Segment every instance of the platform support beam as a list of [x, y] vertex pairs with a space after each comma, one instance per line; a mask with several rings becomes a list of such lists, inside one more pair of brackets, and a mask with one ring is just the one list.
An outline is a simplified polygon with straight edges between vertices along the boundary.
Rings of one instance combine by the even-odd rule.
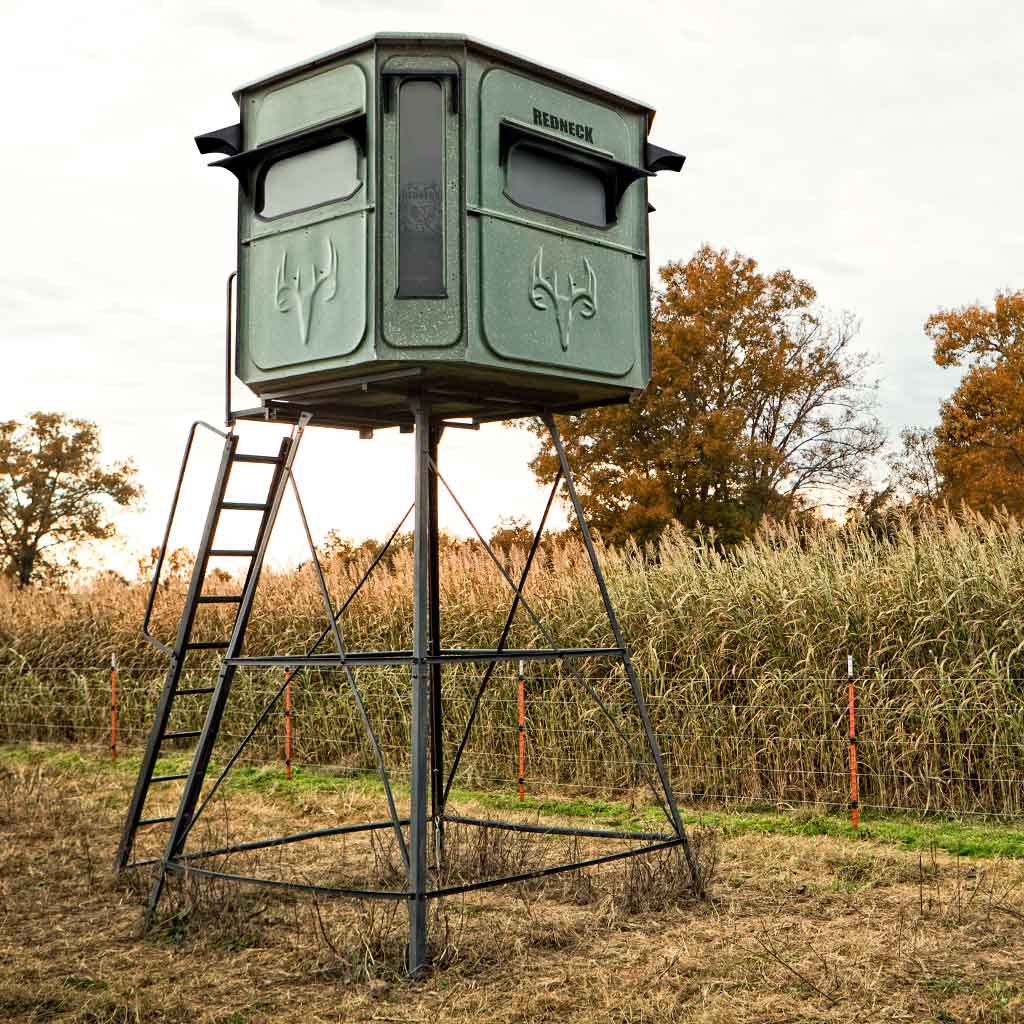
[[432, 513], [431, 461], [432, 437], [429, 403], [418, 398], [413, 404], [415, 421], [415, 506], [412, 667], [411, 674], [411, 727], [408, 891], [409, 895], [409, 934], [407, 950], [407, 970], [412, 977], [421, 974], [428, 964], [427, 907], [425, 894], [429, 886], [427, 876], [427, 822], [428, 754], [427, 745], [431, 698], [431, 671], [427, 659], [430, 652], [431, 527], [436, 528], [436, 517]]
[[[442, 675], [443, 665], [434, 659], [430, 665], [430, 711], [429, 730], [430, 752], [430, 794], [435, 866], [439, 871], [443, 864], [444, 820], [444, 775]], [[428, 474], [429, 502], [429, 650], [432, 658], [437, 659], [441, 652], [440, 588], [437, 461], [439, 443], [443, 427], [440, 423], [431, 426]]]

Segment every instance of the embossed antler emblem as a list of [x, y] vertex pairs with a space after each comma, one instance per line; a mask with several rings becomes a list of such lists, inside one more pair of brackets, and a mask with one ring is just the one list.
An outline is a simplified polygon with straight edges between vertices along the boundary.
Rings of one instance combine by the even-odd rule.
[[574, 277], [568, 274], [569, 294], [559, 294], [557, 271], [553, 271], [549, 280], [543, 273], [543, 248], [539, 247], [532, 264], [529, 297], [532, 305], [539, 310], [548, 310], [547, 298], [550, 298], [555, 315], [562, 351], [568, 351], [574, 315], [578, 304], [579, 316], [585, 319], [592, 319], [597, 314], [596, 275], [587, 258], [583, 259], [586, 277], [585, 287], [577, 287]]
[[287, 250], [283, 255], [276, 274], [276, 307], [282, 313], [289, 313], [293, 308], [297, 311], [299, 332], [303, 344], [308, 345], [314, 300], [321, 288], [327, 285], [322, 297], [324, 302], [332, 301], [337, 291], [337, 252], [333, 240], [326, 239], [326, 262], [322, 267], [313, 262], [308, 269], [308, 273], [304, 273], [305, 267], [301, 266], [290, 274], [287, 263]]

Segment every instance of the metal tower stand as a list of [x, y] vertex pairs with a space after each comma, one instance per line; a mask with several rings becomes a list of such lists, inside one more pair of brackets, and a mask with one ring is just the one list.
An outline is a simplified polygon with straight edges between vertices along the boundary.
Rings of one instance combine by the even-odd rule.
[[[299, 436], [284, 446], [275, 464], [275, 475], [251, 567], [206, 718], [162, 858], [126, 863], [139, 813], [134, 800], [116, 867], [157, 866], [148, 912], [157, 906], [167, 871], [320, 894], [405, 901], [409, 908], [408, 971], [417, 975], [430, 963], [426, 908], [429, 900], [678, 847], [685, 856], [695, 891], [702, 891], [702, 880], [681, 819], [639, 682], [625, 642], [583, 513], [562, 440], [551, 412], [541, 411], [559, 458], [559, 469], [518, 581], [514, 581], [438, 471], [437, 446], [447, 420], [433, 409], [429, 397], [413, 396], [409, 400], [415, 434], [415, 501], [342, 605], [335, 609], [310, 533], [292, 469]], [[646, 760], [576, 663], [581, 659], [606, 659], [622, 663], [643, 728], [645, 752], [653, 767], [646, 777], [667, 821], [669, 831], [642, 833], [485, 820], [447, 812], [448, 798], [485, 693], [499, 662], [558, 661], [597, 705], [638, 766]], [[207, 850], [184, 851], [189, 834], [252, 737], [274, 709], [287, 683], [278, 690], [199, 801], [234, 672], [240, 667], [287, 668], [291, 678], [304, 667], [343, 670], [374, 754], [390, 813], [386, 820], [341, 826]], [[271, 529], [288, 481], [297, 500], [328, 622], [316, 643], [304, 655], [242, 656], [246, 629]], [[614, 646], [602, 648], [561, 647], [523, 595], [549, 514], [562, 480], [576, 517], [614, 639]], [[391, 828], [406, 867], [406, 887], [400, 890], [342, 888], [236, 874], [200, 866], [203, 859], [317, 838]], [[439, 574], [437, 498], [441, 483], [514, 594], [501, 634], [494, 649], [445, 649], [442, 644]], [[642, 845], [577, 861], [454, 886], [432, 879], [427, 856], [432, 839], [435, 865], [443, 865], [445, 823], [548, 835], [636, 841]], [[410, 650], [349, 652], [344, 642], [340, 619], [415, 508], [412, 645]], [[408, 816], [400, 818], [380, 746], [354, 675], [361, 666], [407, 666], [410, 672], [410, 801]], [[484, 666], [466, 724], [449, 766], [445, 764], [443, 666], [466, 663]], [[548, 645], [540, 649], [511, 649], [507, 645], [514, 619], [522, 609]], [[186, 604], [178, 641], [186, 644], [194, 607]], [[145, 793], [155, 758], [145, 760], [136, 791]], [[205, 557], [189, 592], [190, 602], [201, 594]], [[173, 651], [168, 681], [172, 699], [179, 672]], [[157, 738], [166, 724], [162, 699], [153, 732]], [[334, 642], [334, 653], [315, 653], [329, 635]], [[224, 501], [219, 484], [211, 509]], [[212, 544], [212, 531], [208, 528], [203, 551]], [[298, 434], [309, 417], [301, 415]]]

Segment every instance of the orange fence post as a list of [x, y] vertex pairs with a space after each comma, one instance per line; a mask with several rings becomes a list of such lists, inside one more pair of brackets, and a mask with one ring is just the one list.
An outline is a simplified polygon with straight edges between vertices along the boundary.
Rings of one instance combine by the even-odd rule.
[[519, 799], [522, 803], [525, 798], [525, 716], [524, 661], [519, 661], [518, 688], [518, 762], [519, 770], [518, 775]]
[[849, 729], [850, 798], [851, 822], [854, 830], [858, 830], [859, 822], [859, 783], [857, 753], [856, 720], [855, 687], [853, 659], [853, 655], [847, 655]]
[[285, 710], [284, 718], [285, 738], [285, 764], [286, 778], [290, 780], [292, 776], [291, 744], [292, 732], [291, 678], [292, 670], [286, 670], [285, 677], [284, 706]]
[[110, 676], [111, 686], [111, 737], [110, 741], [111, 751], [111, 759], [116, 762], [117, 756], [118, 705], [117, 682], [117, 657], [115, 652], [111, 654], [111, 672]]

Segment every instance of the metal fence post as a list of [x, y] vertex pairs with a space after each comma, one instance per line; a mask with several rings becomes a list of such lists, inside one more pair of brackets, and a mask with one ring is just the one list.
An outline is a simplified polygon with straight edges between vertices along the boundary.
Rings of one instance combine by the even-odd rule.
[[290, 780], [292, 776], [292, 714], [291, 691], [291, 680], [293, 671], [288, 668], [285, 672], [284, 707], [284, 750], [286, 779]]
[[117, 684], [118, 666], [116, 653], [112, 653], [111, 660], [110, 680], [111, 688], [111, 729], [110, 736], [111, 760], [116, 762], [117, 756], [118, 726], [118, 688]]
[[853, 655], [847, 655], [847, 662], [849, 737], [850, 797], [851, 824], [855, 832], [859, 826], [859, 783], [857, 753], [856, 720], [855, 687]]
[[523, 802], [525, 797], [525, 716], [524, 661], [520, 659], [518, 678], [518, 775], [519, 801]]

